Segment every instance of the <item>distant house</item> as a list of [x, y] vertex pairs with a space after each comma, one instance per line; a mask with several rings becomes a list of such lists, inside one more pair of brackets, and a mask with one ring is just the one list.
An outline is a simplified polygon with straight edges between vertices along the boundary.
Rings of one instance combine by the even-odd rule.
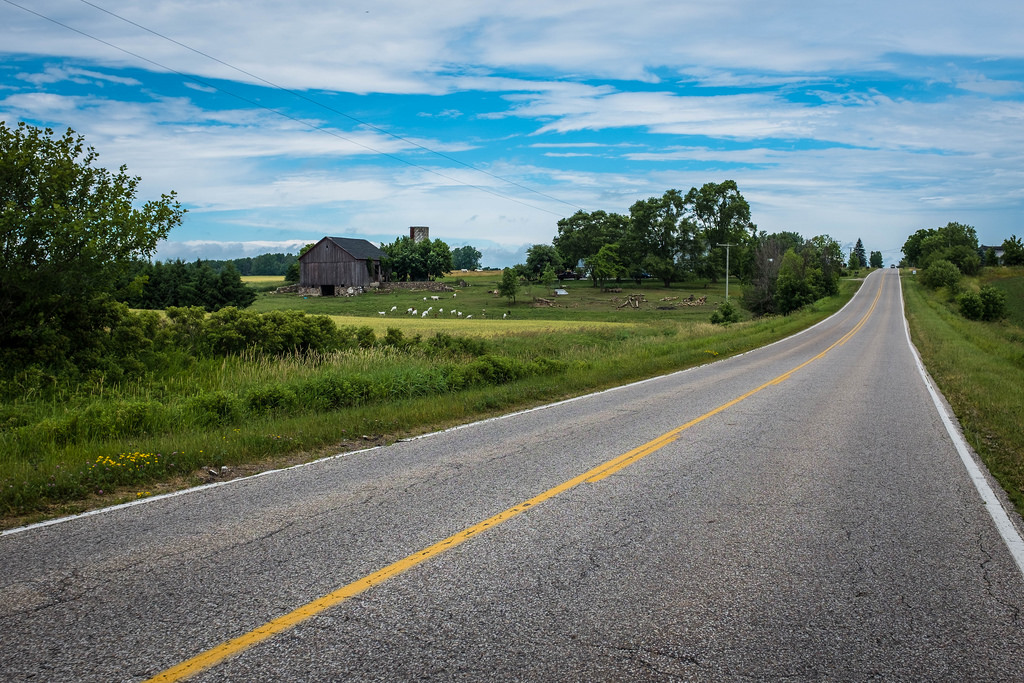
[[367, 240], [336, 237], [324, 237], [305, 253], [299, 257], [300, 271], [299, 286], [304, 289], [316, 289], [324, 296], [346, 293], [348, 289], [367, 288], [373, 283], [381, 283], [386, 277], [380, 261], [387, 256], [382, 251]]

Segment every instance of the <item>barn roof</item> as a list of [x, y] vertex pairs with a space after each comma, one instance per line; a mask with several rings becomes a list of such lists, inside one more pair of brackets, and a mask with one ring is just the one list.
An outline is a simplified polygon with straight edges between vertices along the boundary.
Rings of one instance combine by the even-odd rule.
[[379, 260], [386, 257], [386, 254], [367, 240], [363, 239], [336, 237], [328, 237], [323, 238], [330, 241], [347, 252], [354, 258], [360, 260]]

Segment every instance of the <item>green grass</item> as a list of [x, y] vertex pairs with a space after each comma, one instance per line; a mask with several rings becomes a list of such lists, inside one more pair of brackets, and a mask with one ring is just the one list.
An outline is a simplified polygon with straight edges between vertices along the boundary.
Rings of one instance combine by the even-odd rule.
[[[408, 309], [415, 309], [420, 314], [428, 307], [434, 307], [428, 317], [435, 319], [452, 319], [451, 308], [463, 313], [462, 321], [472, 314], [473, 320], [500, 319], [506, 314], [514, 320], [581, 320], [610, 322], [707, 321], [716, 306], [724, 300], [725, 284], [700, 281], [674, 284], [671, 288], [663, 288], [660, 282], [649, 281], [639, 286], [629, 281], [616, 286], [621, 292], [603, 291], [588, 281], [568, 281], [558, 285], [569, 294], [557, 297], [553, 290], [534, 284], [521, 288], [514, 304], [495, 293], [502, 274], [490, 272], [464, 279], [469, 286], [457, 287], [458, 277], [446, 277], [441, 281], [453, 287], [455, 292], [393, 290], [375, 291], [352, 297], [322, 297], [291, 294], [261, 293], [251, 308], [259, 312], [297, 308], [315, 314], [379, 318], [382, 311], [386, 320], [409, 320]], [[646, 299], [639, 309], [622, 305], [628, 294], [643, 295]], [[705, 306], [683, 306], [681, 300], [691, 295], [708, 298]], [[730, 299], [742, 297], [742, 287], [733, 280], [730, 284]], [[542, 302], [537, 299], [545, 299], [553, 305]]]
[[954, 304], [941, 294], [936, 294], [924, 288], [912, 277], [903, 277], [907, 315], [912, 337], [928, 370], [953, 409], [969, 442], [1006, 491], [1020, 512], [1024, 514], [1024, 411], [1024, 337], [1019, 294], [1024, 286], [1024, 269], [992, 269], [984, 271], [979, 280], [981, 284], [992, 283], [1008, 292], [1008, 300], [1018, 293], [1010, 319], [997, 323], [970, 321], [959, 315]]
[[[380, 320], [377, 302], [413, 298], [410, 293], [318, 300], [264, 296], [260, 299], [297, 305], [341, 306], [333, 315], [347, 315], [372, 325], [424, 325], [424, 339], [440, 328], [452, 333], [487, 332], [481, 341], [461, 343], [437, 351], [420, 344], [404, 351], [382, 347], [308, 356], [194, 359], [179, 357], [177, 363], [143, 380], [118, 386], [84, 385], [45, 397], [23, 396], [0, 406], [0, 510], [6, 527], [36, 516], [62, 514], [206, 480], [205, 472], [225, 466], [242, 473], [392, 440], [500, 412], [573, 396], [699, 364], [761, 346], [805, 328], [839, 309], [860, 283], [843, 282], [841, 294], [790, 316], [751, 320], [724, 327], [708, 323], [713, 306], [657, 311], [661, 296], [689, 294], [687, 289], [644, 288], [650, 304], [640, 309], [618, 309], [609, 294], [577, 282], [557, 321], [536, 314], [552, 310], [523, 303], [511, 307], [513, 319], [435, 320], [431, 318]], [[459, 305], [493, 301], [483, 287], [459, 290]], [[508, 381], [505, 370], [519, 378]], [[329, 402], [338, 391], [343, 398]]]

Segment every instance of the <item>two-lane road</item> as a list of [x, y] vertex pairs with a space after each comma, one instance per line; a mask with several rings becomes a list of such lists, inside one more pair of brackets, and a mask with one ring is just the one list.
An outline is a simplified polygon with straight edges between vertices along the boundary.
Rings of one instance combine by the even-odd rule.
[[0, 537], [0, 679], [5, 680], [270, 680], [696, 680], [777, 679], [1024, 680], [1024, 579], [986, 504], [970, 477], [917, 366], [904, 329], [898, 274], [882, 270], [870, 276], [849, 306], [814, 329], [756, 352], [623, 388], [382, 448]]

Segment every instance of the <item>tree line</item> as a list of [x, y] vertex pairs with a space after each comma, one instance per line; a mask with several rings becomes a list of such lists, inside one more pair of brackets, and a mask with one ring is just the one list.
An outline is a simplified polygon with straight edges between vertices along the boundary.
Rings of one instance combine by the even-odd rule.
[[199, 307], [207, 311], [216, 311], [229, 306], [244, 308], [252, 304], [256, 298], [256, 293], [242, 282], [241, 276], [230, 261], [225, 263], [219, 271], [209, 262], [198, 260], [189, 264], [179, 259], [166, 262], [138, 261], [127, 274], [128, 282], [119, 298], [132, 308], [161, 310], [171, 307]]
[[[744, 290], [744, 305], [755, 314], [787, 313], [838, 291], [838, 280], [846, 265], [840, 245], [827, 235], [806, 239], [794, 232], [764, 233], [752, 222], [749, 204], [743, 197], [735, 181], [727, 180], [691, 188], [686, 194], [672, 188], [662, 195], [634, 202], [627, 214], [579, 211], [557, 223], [558, 233], [550, 244], [532, 245], [527, 251], [527, 260], [513, 269], [519, 276], [547, 283], [567, 277], [591, 278], [594, 287], [630, 279], [638, 284], [649, 278], [660, 280], [667, 288], [673, 283], [696, 278], [715, 282], [729, 274], [748, 285]], [[514, 281], [504, 277], [500, 290], [512, 300], [515, 294]], [[861, 241], [849, 261], [864, 257]]]

